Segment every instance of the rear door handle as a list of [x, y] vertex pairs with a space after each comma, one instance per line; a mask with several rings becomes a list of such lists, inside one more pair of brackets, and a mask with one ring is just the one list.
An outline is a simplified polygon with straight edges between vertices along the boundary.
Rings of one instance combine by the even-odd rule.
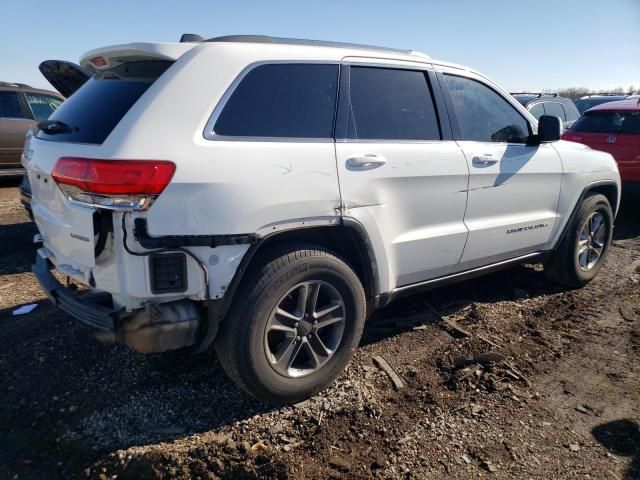
[[346, 162], [347, 166], [354, 168], [363, 169], [375, 168], [382, 165], [386, 164], [387, 160], [383, 156], [375, 154], [365, 154], [365, 155], [353, 157], [349, 158]]
[[474, 156], [472, 160], [472, 162], [473, 166], [480, 167], [484, 167], [496, 164], [499, 161], [490, 154], [483, 154], [485, 155]]

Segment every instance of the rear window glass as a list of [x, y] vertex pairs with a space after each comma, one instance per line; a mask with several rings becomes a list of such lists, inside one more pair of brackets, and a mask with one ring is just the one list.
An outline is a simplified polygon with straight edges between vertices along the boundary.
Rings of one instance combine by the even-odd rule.
[[545, 115], [545, 109], [543, 103], [538, 103], [531, 107], [530, 112], [536, 119], [538, 119], [542, 116]]
[[287, 138], [333, 138], [333, 124], [337, 92], [338, 66], [333, 64], [297, 64], [269, 64], [255, 67], [242, 79], [226, 103], [215, 124], [214, 134], [226, 136]]
[[588, 112], [581, 117], [576, 121], [571, 129], [573, 131], [585, 133], [591, 133], [640, 134], [640, 111], [636, 112], [595, 111], [593, 112]]
[[556, 102], [545, 102], [545, 109], [546, 115], [553, 116], [560, 118], [562, 122], [566, 121], [564, 109], [563, 109], [561, 104]]
[[100, 144], [104, 141], [124, 116], [150, 86], [172, 63], [168, 61], [141, 61], [126, 63], [107, 71], [101, 72], [89, 80], [60, 106], [49, 118], [50, 121], [58, 121], [69, 127], [69, 131], [62, 130], [58, 133], [46, 133], [40, 129], [36, 136], [43, 139], [54, 141], [79, 143]]
[[577, 110], [569, 105], [563, 104], [562, 106], [565, 112], [566, 121], [575, 121], [579, 116], [579, 114]]
[[0, 118], [26, 118], [26, 115], [23, 113], [18, 96], [17, 92], [7, 91], [0, 91]]

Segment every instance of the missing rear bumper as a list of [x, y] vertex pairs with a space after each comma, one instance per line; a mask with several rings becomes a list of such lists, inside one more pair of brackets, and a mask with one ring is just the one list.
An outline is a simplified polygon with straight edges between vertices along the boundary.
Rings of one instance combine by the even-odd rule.
[[62, 285], [51, 272], [52, 263], [38, 252], [36, 256], [36, 262], [32, 266], [32, 271], [43, 289], [53, 304], [78, 320], [96, 329], [105, 332], [115, 332], [117, 326], [121, 320], [124, 310], [120, 308], [115, 308], [110, 294], [106, 292], [76, 292]]

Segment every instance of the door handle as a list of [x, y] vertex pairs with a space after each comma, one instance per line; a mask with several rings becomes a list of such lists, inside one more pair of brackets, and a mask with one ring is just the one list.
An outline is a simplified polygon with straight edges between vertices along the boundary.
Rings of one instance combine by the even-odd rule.
[[354, 168], [359, 168], [363, 169], [370, 168], [374, 168], [386, 164], [387, 160], [383, 156], [375, 154], [365, 154], [365, 155], [348, 158], [346, 162], [347, 166]]
[[498, 161], [497, 159], [493, 158], [491, 154], [483, 154], [485, 155], [474, 156], [472, 160], [472, 162], [473, 166], [480, 167], [484, 167], [496, 164]]

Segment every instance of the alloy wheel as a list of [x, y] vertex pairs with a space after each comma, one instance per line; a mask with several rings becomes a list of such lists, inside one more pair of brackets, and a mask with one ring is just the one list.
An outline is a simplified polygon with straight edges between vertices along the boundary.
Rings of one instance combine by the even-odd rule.
[[327, 282], [319, 280], [312, 280], [299, 283], [289, 290], [279, 301], [268, 319], [264, 335], [265, 351], [270, 364], [275, 371], [284, 376], [294, 378], [306, 376], [320, 369], [330, 360], [337, 350], [344, 334], [346, 313], [344, 301], [337, 289]]

